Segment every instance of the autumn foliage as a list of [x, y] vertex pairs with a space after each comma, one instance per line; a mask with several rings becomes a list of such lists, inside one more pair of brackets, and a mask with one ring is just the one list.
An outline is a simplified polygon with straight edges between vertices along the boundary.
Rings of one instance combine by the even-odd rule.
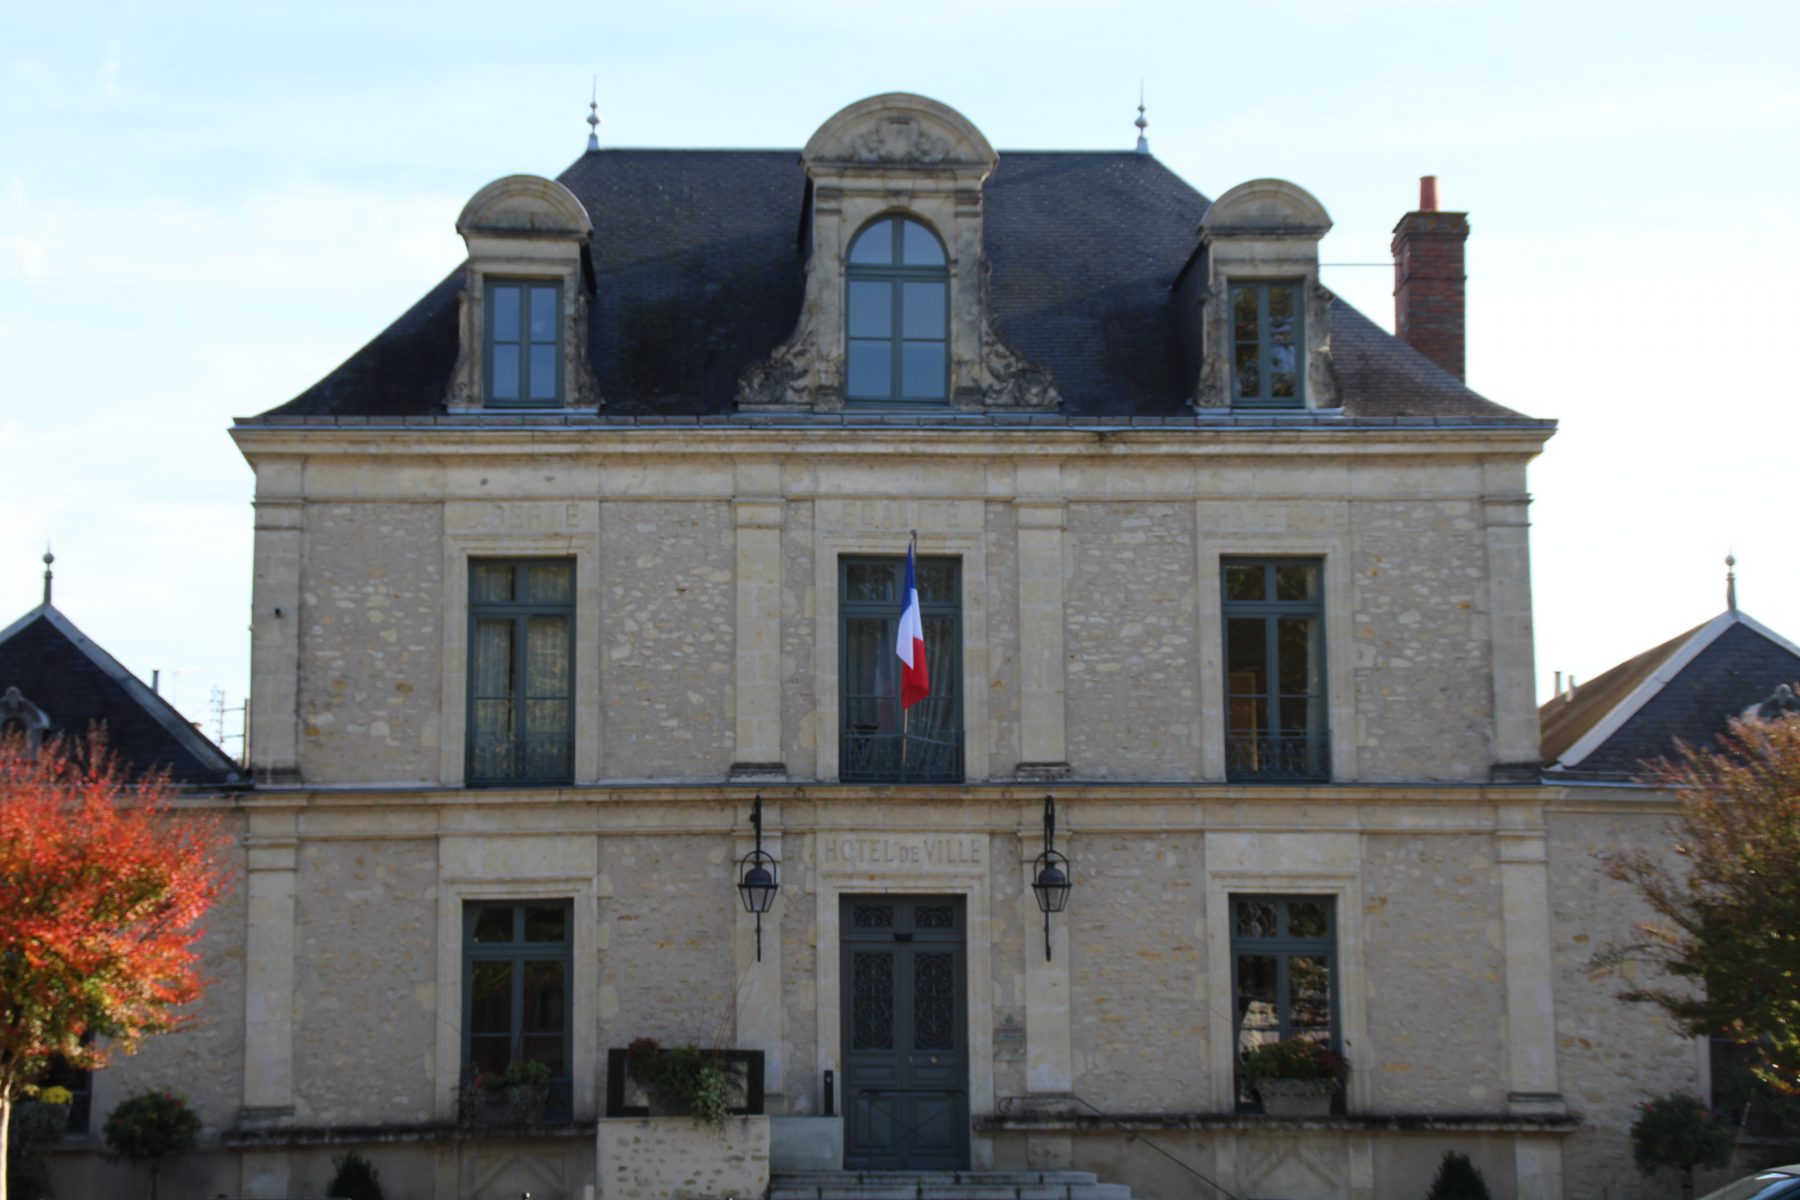
[[202, 918], [230, 884], [224, 832], [218, 814], [177, 808], [163, 776], [129, 780], [98, 735], [82, 743], [56, 739], [33, 752], [18, 736], [0, 740], [0, 1145], [11, 1105], [56, 1054], [85, 1069], [102, 1066], [113, 1053], [131, 1053], [146, 1036], [178, 1028], [188, 1017], [181, 1010], [203, 992], [198, 949]]
[[1607, 859], [1607, 873], [1634, 886], [1656, 916], [1639, 927], [1643, 941], [1613, 950], [1609, 958], [1648, 958], [1671, 978], [1631, 989], [1624, 998], [1657, 1004], [1691, 1035], [1725, 1037], [1747, 1048], [1759, 1079], [1778, 1094], [1800, 1094], [1800, 717], [1782, 717], [1768, 722], [1737, 722], [1713, 751], [1684, 748], [1675, 759], [1658, 765], [1649, 780], [1677, 792], [1681, 805], [1675, 828], [1675, 865], [1658, 855], [1614, 855]]

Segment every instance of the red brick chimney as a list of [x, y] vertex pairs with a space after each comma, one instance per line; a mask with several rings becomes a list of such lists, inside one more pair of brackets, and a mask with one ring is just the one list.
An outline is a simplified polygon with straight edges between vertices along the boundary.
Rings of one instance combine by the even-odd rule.
[[1465, 378], [1465, 291], [1464, 246], [1469, 230], [1466, 212], [1439, 212], [1436, 176], [1421, 177], [1419, 210], [1405, 214], [1395, 228], [1392, 244], [1395, 268], [1396, 335], [1460, 379]]

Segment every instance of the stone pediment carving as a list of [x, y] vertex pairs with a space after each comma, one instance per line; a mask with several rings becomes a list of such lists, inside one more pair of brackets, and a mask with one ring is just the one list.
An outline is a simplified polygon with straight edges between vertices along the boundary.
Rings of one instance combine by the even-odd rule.
[[473, 235], [528, 237], [556, 240], [586, 240], [593, 227], [583, 204], [565, 185], [546, 178], [529, 175], [513, 175], [498, 179], [481, 188], [467, 203], [456, 221], [456, 229], [466, 240]]
[[823, 173], [819, 168], [831, 165], [904, 166], [963, 166], [976, 168], [985, 176], [999, 156], [978, 129], [957, 111], [926, 97], [905, 93], [891, 93], [868, 98], [846, 107], [823, 124], [806, 145], [802, 155], [816, 179]]

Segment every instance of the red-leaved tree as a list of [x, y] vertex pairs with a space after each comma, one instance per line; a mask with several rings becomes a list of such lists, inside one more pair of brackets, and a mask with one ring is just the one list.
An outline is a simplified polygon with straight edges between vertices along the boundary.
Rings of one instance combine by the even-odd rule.
[[[189, 1016], [180, 1010], [200, 997], [206, 983], [198, 972], [201, 919], [230, 885], [226, 835], [218, 813], [176, 809], [164, 775], [130, 780], [97, 733], [81, 744], [58, 738], [33, 751], [19, 736], [0, 739], [0, 1163], [5, 1161], [6, 1128], [14, 1103], [53, 1057], [60, 1055], [78, 1068], [99, 1068], [115, 1052], [133, 1053], [144, 1037], [179, 1027]], [[4, 1172], [0, 1172], [0, 1200], [6, 1200]]]

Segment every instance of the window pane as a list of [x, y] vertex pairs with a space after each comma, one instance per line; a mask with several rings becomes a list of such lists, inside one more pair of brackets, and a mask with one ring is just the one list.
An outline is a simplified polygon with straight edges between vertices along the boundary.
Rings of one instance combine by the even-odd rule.
[[903, 336], [911, 338], [943, 339], [946, 330], [945, 315], [947, 285], [940, 282], [907, 282], [902, 285], [903, 293]]
[[530, 347], [530, 366], [529, 397], [535, 400], [554, 400], [557, 396], [557, 379], [556, 346], [535, 344]]
[[1267, 689], [1265, 622], [1257, 618], [1234, 618], [1227, 621], [1227, 633], [1229, 690], [1232, 695], [1265, 694]]
[[493, 300], [492, 311], [489, 315], [492, 337], [495, 342], [515, 342], [519, 341], [521, 308], [521, 289], [516, 286], [496, 286], [492, 293]]
[[1275, 568], [1276, 588], [1276, 599], [1284, 601], [1299, 601], [1316, 600], [1319, 572], [1316, 564], [1304, 563], [1277, 564]]
[[567, 1078], [569, 1072], [564, 1056], [564, 1039], [560, 1034], [528, 1035], [522, 1038], [521, 1057], [527, 1060], [543, 1063], [550, 1068], [552, 1078]]
[[513, 908], [509, 905], [485, 905], [478, 908], [474, 926], [474, 940], [478, 943], [505, 943], [513, 940]]
[[514, 569], [511, 565], [480, 564], [474, 568], [472, 592], [474, 600], [484, 602], [509, 601], [513, 599]]
[[518, 344], [496, 344], [493, 348], [493, 359], [492, 396], [496, 399], [519, 399], [519, 371], [520, 357]]
[[1236, 904], [1236, 938], [1270, 938], [1278, 935], [1277, 908], [1275, 901], [1239, 900]]
[[892, 336], [892, 309], [893, 285], [886, 281], [852, 280], [848, 284], [849, 324], [849, 335], [854, 338], [869, 338], [886, 339]]
[[1225, 567], [1225, 590], [1227, 601], [1253, 601], [1264, 599], [1265, 573], [1263, 563], [1249, 564], [1230, 564]]
[[944, 341], [903, 343], [902, 396], [909, 399], [943, 399], [946, 394], [946, 347]]
[[845, 625], [845, 678], [843, 682], [846, 729], [866, 734], [898, 731], [899, 726], [897, 659], [894, 650], [892, 622], [882, 618], [850, 618]]
[[507, 1033], [499, 1035], [476, 1036], [471, 1039], [470, 1066], [475, 1073], [490, 1075], [502, 1075], [511, 1059], [511, 1034]]
[[915, 582], [918, 588], [922, 604], [945, 603], [956, 604], [958, 600], [956, 577], [958, 572], [954, 562], [933, 562], [929, 560], [918, 560], [915, 564]]
[[526, 695], [532, 698], [562, 698], [569, 695], [569, 625], [567, 617], [559, 616], [533, 616], [528, 623]]
[[533, 342], [555, 342], [557, 335], [557, 289], [549, 287], [532, 287], [531, 292], [530, 337]]
[[913, 221], [903, 221], [903, 264], [910, 266], [944, 266], [945, 259], [941, 246], [934, 235], [922, 225]]
[[1234, 341], [1254, 343], [1259, 340], [1258, 319], [1258, 298], [1255, 288], [1233, 287], [1232, 292]]
[[887, 603], [898, 604], [898, 592], [902, 568], [896, 564], [884, 563], [850, 563], [845, 567], [847, 601], [863, 603]]
[[468, 1027], [472, 1034], [509, 1034], [511, 1029], [512, 963], [508, 961], [478, 961], [471, 964], [471, 993]]
[[868, 265], [892, 265], [892, 220], [883, 220], [865, 229], [852, 244], [849, 256], [849, 263]]
[[848, 362], [848, 392], [850, 396], [862, 398], [890, 398], [892, 393], [891, 363], [892, 343], [887, 341], [852, 340], [849, 345]]
[[1323, 938], [1329, 935], [1328, 905], [1320, 901], [1296, 901], [1288, 904], [1289, 924], [1288, 935], [1297, 938]]
[[472, 690], [476, 698], [508, 698], [514, 694], [513, 663], [513, 644], [514, 622], [509, 619], [481, 619], [476, 622], [472, 669]]
[[1269, 326], [1268, 335], [1271, 342], [1293, 342], [1296, 325], [1296, 289], [1291, 285], [1273, 285], [1268, 288], [1269, 306]]
[[1319, 691], [1317, 642], [1318, 624], [1317, 618], [1280, 618], [1277, 623], [1280, 690], [1285, 695], [1307, 695]]
[[561, 905], [551, 906], [528, 905], [524, 909], [524, 940], [529, 943], [560, 942], [567, 938], [567, 909]]
[[1239, 1053], [1258, 1045], [1280, 1040], [1280, 1017], [1277, 993], [1277, 958], [1272, 955], [1239, 955], [1237, 959], [1237, 991], [1236, 1004], [1239, 1020]]
[[572, 588], [572, 566], [565, 562], [534, 564], [525, 569], [527, 578], [526, 599], [533, 603], [551, 604], [568, 602], [571, 598]]
[[558, 960], [534, 960], [524, 962], [524, 1006], [522, 1032], [529, 1034], [561, 1033], [567, 1025], [564, 1007], [566, 962]]
[[1323, 1041], [1329, 1041], [1331, 1000], [1329, 960], [1321, 956], [1294, 956], [1289, 959], [1289, 982], [1290, 1028], [1294, 1034], [1313, 1034]]
[[1238, 396], [1255, 398], [1261, 395], [1260, 371], [1258, 348], [1255, 344], [1240, 344], [1236, 347], [1235, 356], [1234, 372], [1237, 383], [1236, 392]]

